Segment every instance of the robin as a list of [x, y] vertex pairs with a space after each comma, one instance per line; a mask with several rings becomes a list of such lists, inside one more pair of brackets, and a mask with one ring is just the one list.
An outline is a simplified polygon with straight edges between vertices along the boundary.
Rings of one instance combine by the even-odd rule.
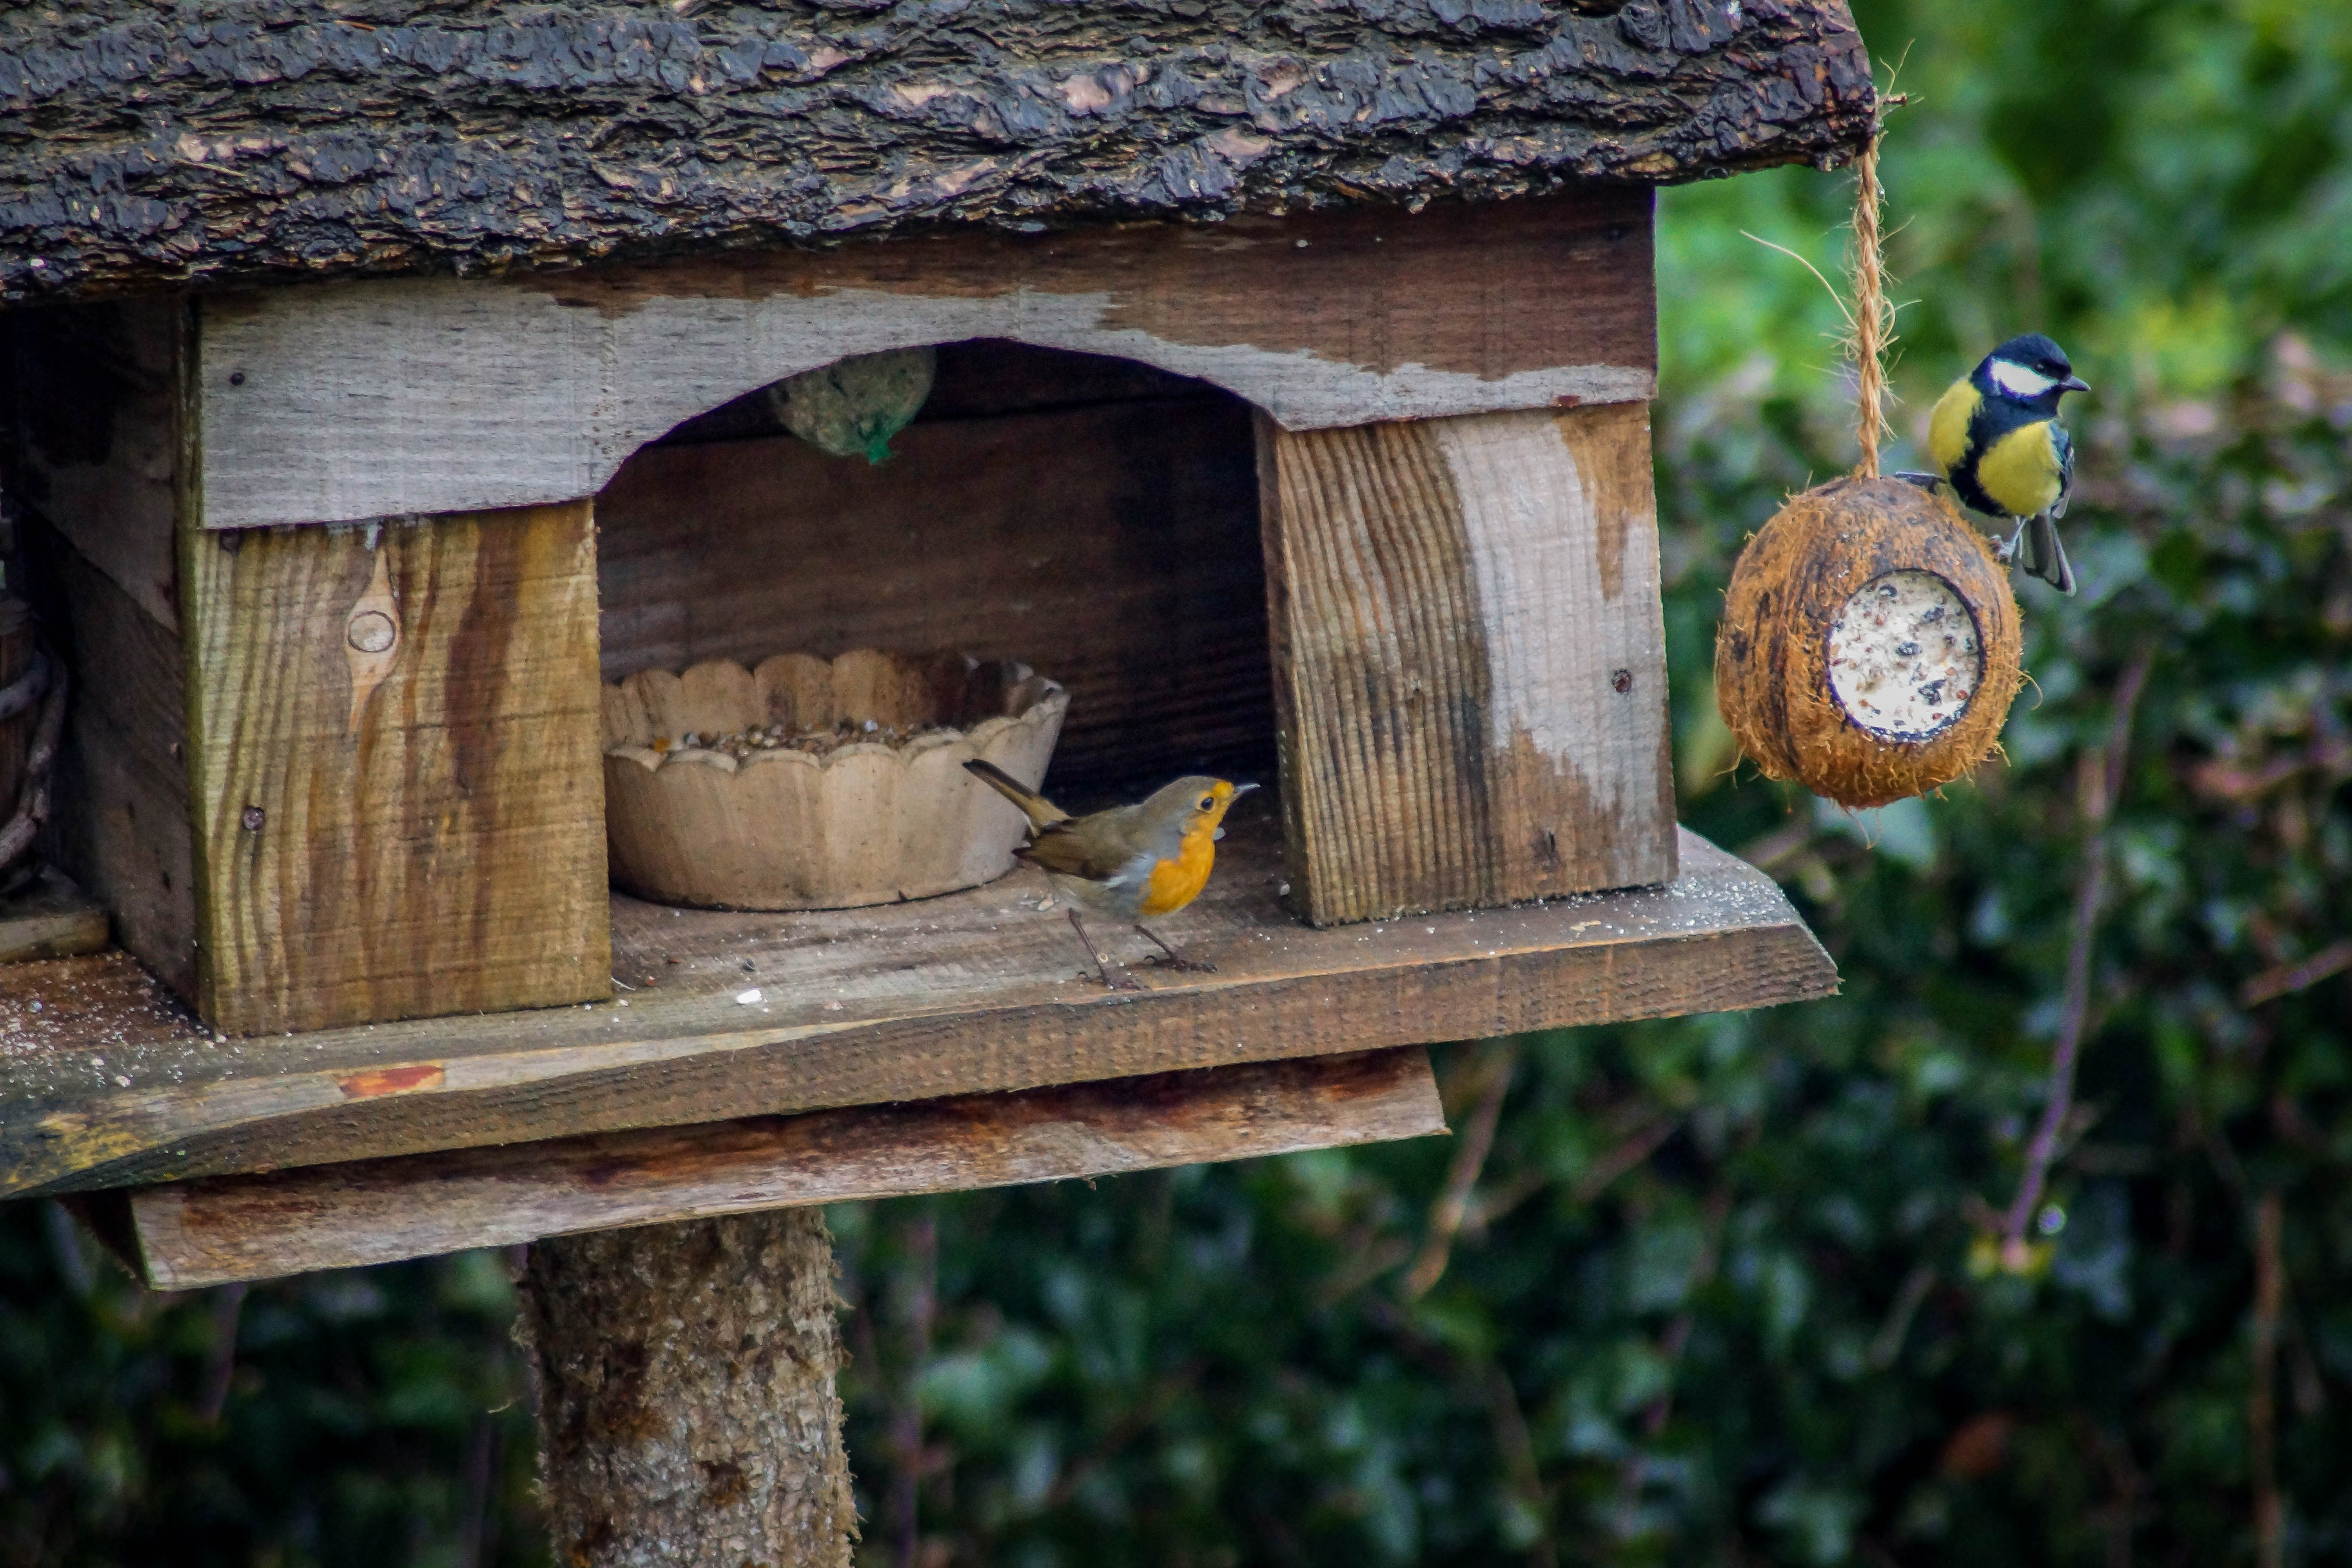
[[1206, 972], [1214, 965], [1186, 957], [1140, 921], [1181, 910], [1201, 893], [1212, 871], [1222, 821], [1234, 800], [1258, 786], [1204, 776], [1177, 778], [1139, 803], [1074, 817], [985, 760], [973, 759], [962, 765], [1020, 808], [1030, 822], [1028, 840], [1014, 854], [1045, 872], [1053, 889], [1070, 901], [1069, 921], [1097, 965], [1105, 984], [1114, 990], [1143, 990], [1130, 975], [1114, 978], [1081, 919], [1076, 906], [1119, 916], [1161, 949], [1167, 967]]

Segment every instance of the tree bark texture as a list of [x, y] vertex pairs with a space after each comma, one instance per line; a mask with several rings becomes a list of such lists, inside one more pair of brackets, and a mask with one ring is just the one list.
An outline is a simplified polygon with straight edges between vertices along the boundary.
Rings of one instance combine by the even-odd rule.
[[1197, 216], [1350, 203], [1507, 197], [1595, 178], [1658, 184], [1797, 160], [1832, 164], [1859, 149], [1875, 110], [1867, 57], [1844, 0], [1120, 0], [1074, 5], [1020, 0], [591, 0], [552, 6], [470, 0], [84, 0], [9, 7], [0, 18], [0, 300], [24, 300], [201, 282], [566, 264], [666, 248], [771, 244], [908, 226], [975, 221], [1024, 229], [1083, 217]]
[[551, 1238], [531, 1246], [522, 1294], [522, 1321], [539, 1376], [542, 1478], [555, 1563], [580, 1568], [847, 1568], [856, 1523], [834, 1376], [841, 1359], [830, 1238], [818, 1208], [799, 1208]]

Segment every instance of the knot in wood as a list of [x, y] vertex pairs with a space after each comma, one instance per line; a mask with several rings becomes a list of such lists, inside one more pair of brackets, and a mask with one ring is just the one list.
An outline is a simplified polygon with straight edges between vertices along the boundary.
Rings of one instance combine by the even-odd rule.
[[347, 638], [352, 648], [365, 654], [381, 654], [392, 648], [398, 637], [397, 626], [389, 616], [379, 610], [366, 609], [352, 616], [348, 623]]
[[1633, 682], [1630, 669], [1621, 668], [1613, 671], [1611, 679], [1611, 684], [1613, 690], [1620, 694], [1628, 693], [1632, 689]]
[[264, 809], [257, 805], [247, 805], [243, 809], [240, 816], [241, 826], [247, 831], [257, 831], [264, 826], [265, 816]]

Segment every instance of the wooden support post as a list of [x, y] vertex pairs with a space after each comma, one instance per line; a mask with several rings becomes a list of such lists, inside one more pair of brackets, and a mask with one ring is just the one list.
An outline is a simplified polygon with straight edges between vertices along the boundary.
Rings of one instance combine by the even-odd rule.
[[596, 578], [591, 504], [578, 503], [343, 529], [207, 532], [183, 521], [180, 610], [189, 660], [188, 748], [195, 839], [198, 1011], [226, 1032], [296, 1031], [414, 1016], [501, 1011], [609, 995], [609, 927], [601, 792]]
[[1295, 900], [1316, 925], [1673, 880], [1676, 868], [1663, 626], [1646, 405], [1626, 403], [1570, 411], [1509, 412], [1297, 433], [1259, 419], [1260, 469], [1289, 870]]
[[829, 1235], [819, 1209], [793, 1209], [574, 1236], [534, 1244], [522, 1283], [522, 1325], [538, 1373], [542, 1479], [555, 1561], [579, 1568], [847, 1568], [856, 1525], [835, 1375], [841, 1360]]

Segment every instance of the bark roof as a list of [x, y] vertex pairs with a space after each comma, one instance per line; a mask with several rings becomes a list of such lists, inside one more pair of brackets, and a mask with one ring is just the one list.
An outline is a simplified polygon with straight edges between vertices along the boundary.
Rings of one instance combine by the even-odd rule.
[[1799, 160], [1832, 164], [1857, 149], [1875, 110], [1866, 56], [1843, 0], [644, 0], [540, 5], [471, 0], [82, 0], [11, 6], [0, 18], [0, 300], [27, 300], [205, 283], [578, 263], [610, 255], [805, 240], [969, 221], [1025, 229], [1097, 218], [1188, 217], [1334, 205], [1505, 198], [1587, 179], [1666, 184]]

